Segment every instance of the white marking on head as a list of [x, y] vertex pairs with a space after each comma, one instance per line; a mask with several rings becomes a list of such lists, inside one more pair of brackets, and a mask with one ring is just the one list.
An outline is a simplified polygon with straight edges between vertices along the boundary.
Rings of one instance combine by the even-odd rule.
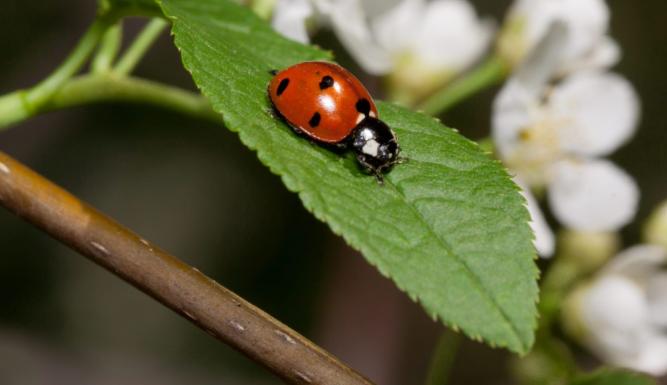
[[362, 139], [366, 141], [370, 140], [374, 138], [374, 134], [371, 129], [366, 128], [362, 130], [361, 135]]
[[362, 148], [362, 152], [367, 155], [374, 157], [377, 157], [378, 154], [379, 144], [376, 140], [370, 140], [366, 142]]
[[360, 113], [357, 118], [355, 124], [359, 124], [365, 117], [365, 115], [361, 113]]
[[375, 112], [371, 110], [369, 113], [369, 116], [373, 118], [376, 118], [377, 116]]

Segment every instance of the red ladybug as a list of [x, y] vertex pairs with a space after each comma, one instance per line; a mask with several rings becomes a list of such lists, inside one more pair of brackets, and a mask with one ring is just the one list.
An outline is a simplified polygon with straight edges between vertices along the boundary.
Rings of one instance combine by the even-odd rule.
[[374, 174], [381, 181], [383, 172], [388, 170], [398, 161], [400, 149], [393, 131], [379, 119], [376, 107], [369, 93], [358, 79], [347, 70], [333, 63], [314, 61], [300, 63], [276, 73], [268, 88], [269, 96], [276, 110], [297, 133], [306, 135], [317, 142], [336, 145], [342, 148], [348, 148], [354, 151], [361, 166], [367, 171]]

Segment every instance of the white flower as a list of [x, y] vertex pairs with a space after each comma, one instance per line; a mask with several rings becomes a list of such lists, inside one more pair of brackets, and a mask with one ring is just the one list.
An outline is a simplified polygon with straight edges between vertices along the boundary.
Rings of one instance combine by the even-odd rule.
[[661, 269], [667, 261], [667, 250], [659, 246], [640, 245], [628, 249], [621, 253], [604, 268], [592, 283], [576, 290], [567, 300], [563, 315], [567, 330], [575, 337], [579, 339], [602, 359], [611, 364], [658, 375], [667, 374], [667, 272]]
[[364, 70], [371, 74], [381, 75], [390, 72], [393, 64], [390, 55], [383, 47], [379, 46], [369, 24], [369, 19], [365, 12], [362, 0], [314, 0], [323, 19], [328, 22], [343, 46]]
[[609, 10], [604, 0], [515, 0], [508, 13], [499, 41], [499, 53], [510, 63], [516, 65], [522, 62], [542, 39], [553, 22], [562, 22], [568, 30], [568, 35], [563, 54], [558, 63], [559, 72], [563, 73], [582, 68], [608, 68], [618, 61], [620, 54], [617, 44], [607, 35], [609, 24]]
[[314, 13], [314, 8], [310, 0], [278, 0], [273, 11], [272, 21], [272, 25], [275, 30], [287, 37], [293, 40], [303, 43], [307, 43], [309, 38], [306, 26], [307, 19]]
[[553, 171], [555, 175], [548, 188], [550, 206], [555, 216], [566, 226], [573, 229], [583, 231], [611, 231], [616, 230], [628, 223], [633, 219], [637, 210], [639, 195], [638, 187], [631, 177], [612, 163], [606, 160], [583, 160], [581, 161], [564, 161], [556, 164]]
[[398, 3], [390, 1], [364, 0], [280, 0], [274, 13], [273, 26], [283, 34], [304, 42], [304, 20], [314, 13], [329, 24], [349, 53], [368, 73], [378, 75], [392, 74], [391, 80], [400, 88], [406, 88], [408, 92], [427, 93], [467, 68], [480, 58], [489, 45], [494, 29], [491, 22], [480, 20], [472, 6], [466, 0], [403, 0]]
[[396, 58], [411, 57], [429, 71], [441, 71], [460, 72], [472, 64], [483, 54], [489, 43], [494, 29], [489, 21], [479, 21], [474, 8], [465, 0], [439, 0], [428, 2], [417, 0], [405, 0], [389, 11], [373, 19], [373, 28], [378, 44], [393, 56], [396, 64]]
[[628, 223], [634, 217], [639, 196], [638, 189], [632, 178], [609, 161], [596, 158], [611, 153], [629, 139], [636, 130], [639, 112], [639, 102], [632, 86], [619, 75], [597, 71], [582, 71], [568, 77], [553, 87], [548, 82], [558, 61], [552, 60], [563, 52], [563, 39], [556, 38], [540, 43], [523, 66], [507, 83], [496, 98], [492, 119], [492, 133], [499, 156], [511, 170], [528, 186], [539, 189], [547, 188], [549, 203], [557, 219], [567, 227], [582, 231], [612, 231]]
[[513, 179], [517, 185], [521, 188], [521, 193], [524, 197], [526, 201], [526, 205], [531, 217], [529, 224], [535, 236], [534, 245], [537, 252], [540, 256], [547, 258], [552, 256], [555, 250], [555, 238], [553, 233], [546, 221], [540, 209], [537, 201], [533, 196], [526, 184], [522, 182], [516, 175]]

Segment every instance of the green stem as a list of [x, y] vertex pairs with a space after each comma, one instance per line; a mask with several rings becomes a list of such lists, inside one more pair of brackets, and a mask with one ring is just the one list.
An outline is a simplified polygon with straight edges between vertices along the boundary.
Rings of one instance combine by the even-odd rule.
[[97, 19], [89, 28], [69, 56], [54, 72], [41, 82], [29, 90], [25, 92], [24, 100], [26, 104], [25, 108], [29, 111], [37, 109], [47, 100], [70, 78], [82, 67], [93, 51], [109, 26], [108, 19]]
[[220, 123], [222, 116], [211, 109], [209, 102], [201, 95], [178, 88], [143, 79], [130, 77], [119, 77], [112, 73], [86, 75], [71, 79], [66, 83], [37, 111], [27, 114], [23, 106], [22, 95], [25, 91], [19, 91], [0, 97], [0, 130], [20, 121], [24, 120], [38, 113], [101, 102], [126, 102], [152, 105], [168, 109], [194, 117]]
[[195, 117], [221, 123], [221, 115], [212, 110], [208, 100], [201, 95], [175, 87], [144, 79], [129, 77], [120, 77], [113, 75], [88, 75], [73, 79], [64, 86], [44, 107], [44, 111], [57, 110], [87, 104], [103, 102], [123, 102], [154, 105]]
[[16, 123], [36, 114], [41, 108], [57, 91], [69, 79], [80, 69], [89, 57], [111, 23], [107, 16], [96, 20], [89, 28], [74, 49], [61, 65], [50, 75], [32, 88], [25, 90], [21, 90], [0, 96], [0, 129]]
[[460, 335], [448, 329], [445, 329], [439, 338], [432, 356], [425, 385], [443, 385], [447, 384], [449, 378], [450, 372], [456, 357], [456, 353], [458, 349], [461, 339]]
[[501, 82], [506, 76], [508, 72], [508, 66], [503, 60], [495, 56], [493, 56], [471, 72], [456, 80], [452, 84], [428, 98], [417, 108], [430, 115], [437, 115], [441, 114], [451, 107], [459, 103], [479, 91], [497, 84]]
[[26, 90], [20, 90], [4, 95], [0, 96], [0, 129], [1, 129], [24, 120], [35, 114], [34, 110], [27, 108], [26, 95]]
[[118, 62], [113, 71], [118, 74], [122, 75], [129, 74], [135, 67], [153, 43], [156, 40], [167, 25], [167, 23], [164, 19], [156, 18], [150, 21], [137, 37], [132, 44]]
[[122, 25], [118, 23], [107, 30], [103, 37], [97, 52], [91, 63], [92, 72], [98, 73], [107, 72], [111, 69], [111, 66], [117, 55], [121, 44], [122, 36]]

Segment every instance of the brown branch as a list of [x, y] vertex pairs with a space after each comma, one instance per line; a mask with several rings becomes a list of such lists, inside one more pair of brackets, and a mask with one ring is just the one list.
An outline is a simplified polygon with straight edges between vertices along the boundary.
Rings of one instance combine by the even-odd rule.
[[197, 270], [163, 251], [79, 200], [75, 197], [0, 151], [0, 203], [9, 210], [138, 288], [189, 320], [210, 334], [240, 351], [291, 384], [372, 385], [369, 381], [305, 338]]

